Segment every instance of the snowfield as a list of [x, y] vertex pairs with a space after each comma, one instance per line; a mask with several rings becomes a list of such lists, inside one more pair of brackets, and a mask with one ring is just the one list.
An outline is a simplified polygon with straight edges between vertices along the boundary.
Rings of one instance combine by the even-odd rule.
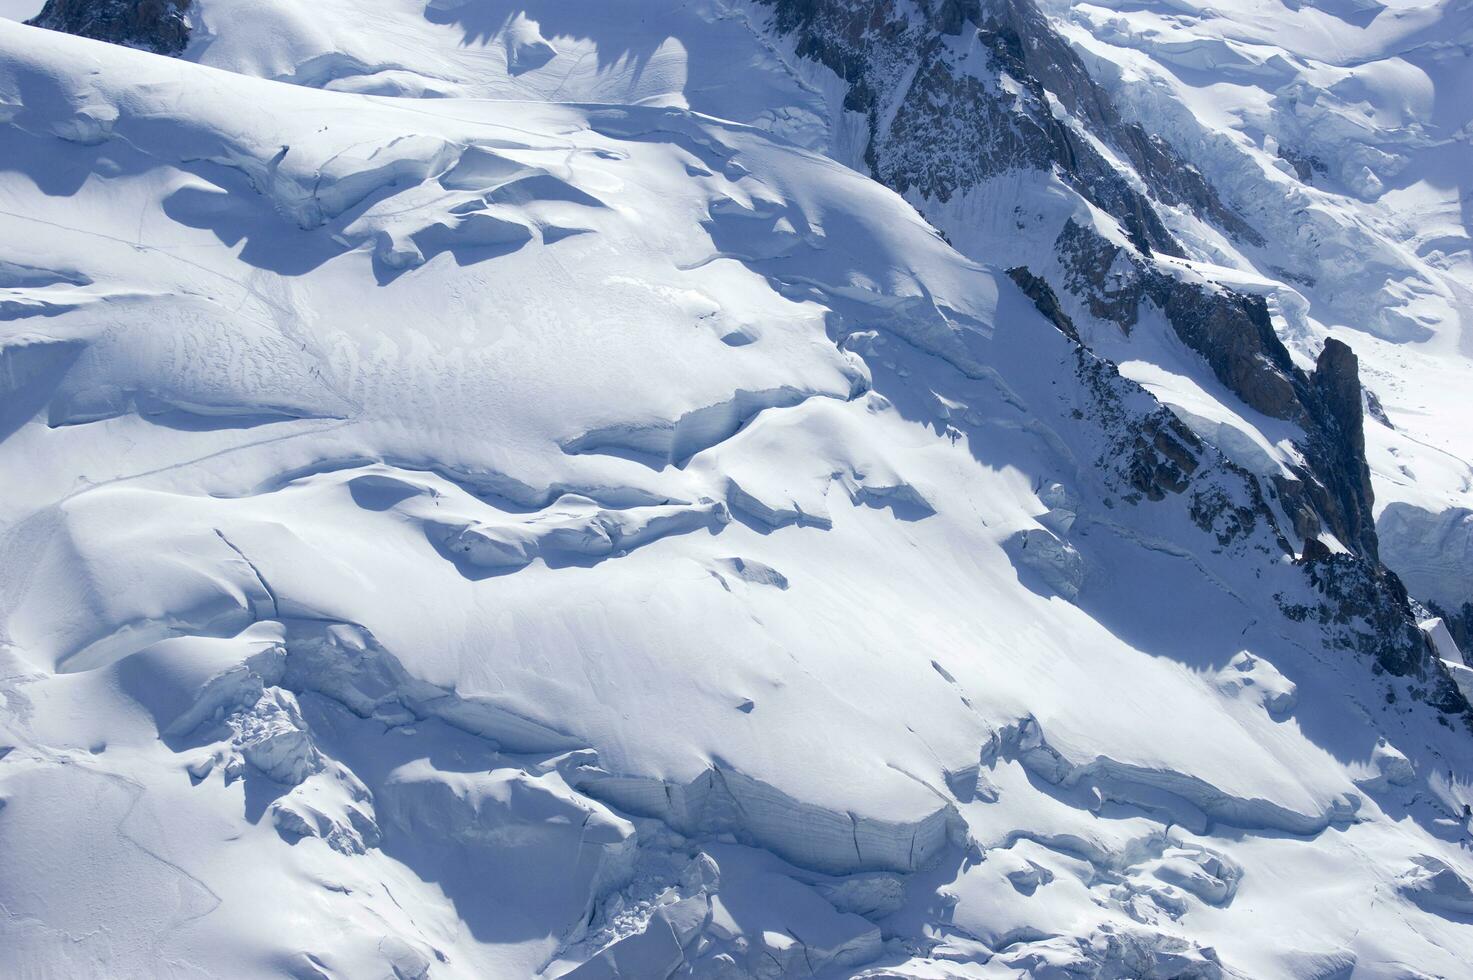
[[[195, 1], [191, 46], [177, 59], [0, 20], [0, 975], [23, 977], [1461, 977], [1473, 960], [1473, 677], [1453, 637], [1326, 519], [1308, 534], [1283, 487], [1305, 473], [1308, 416], [1269, 414], [1240, 398], [1152, 305], [1125, 331], [1016, 271], [1069, 275], [1050, 242], [1075, 227], [1120, 250], [1112, 281], [1130, 278], [1131, 231], [1053, 173], [1009, 171], [943, 201], [872, 180], [863, 153], [874, 132], [831, 70], [801, 56], [764, 6], [722, 1], [512, 5], [484, 0]], [[1149, 267], [1194, 295], [1263, 297], [1299, 378], [1328, 391], [1327, 337], [1348, 342], [1388, 423], [1364, 420], [1382, 554], [1416, 599], [1454, 611], [1473, 594], [1468, 381], [1472, 379], [1466, 6], [1234, 3], [1050, 7], [1047, 12], [1123, 109], [1172, 137], [1263, 238], [1250, 247], [1183, 209], [1162, 209], [1186, 253]], [[1286, 145], [1328, 167], [1326, 185], [1303, 186], [1272, 161]], [[945, 40], [962, 66], [989, 64], [963, 33]]]

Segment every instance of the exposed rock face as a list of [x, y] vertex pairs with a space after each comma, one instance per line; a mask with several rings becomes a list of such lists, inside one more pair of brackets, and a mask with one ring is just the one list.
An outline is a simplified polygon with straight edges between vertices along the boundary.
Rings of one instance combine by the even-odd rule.
[[1077, 343], [1081, 342], [1077, 329], [1069, 316], [1063, 310], [1056, 295], [1045, 279], [1035, 275], [1025, 267], [1019, 266], [1007, 270], [1007, 274], [1034, 303], [1035, 307], [1066, 336]]
[[[1106, 139], [1127, 158], [1158, 200], [1170, 206], [1185, 205], [1231, 234], [1253, 244], [1262, 244], [1263, 238], [1221, 200], [1215, 189], [1161, 137], [1148, 133], [1138, 124], [1124, 122], [1114, 104], [1093, 80], [1074, 50], [1051, 26], [1031, 0], [993, 0], [980, 21], [984, 36], [993, 39], [994, 51], [1004, 69], [1012, 78], [1029, 81], [1040, 101], [1045, 90], [1054, 96], [1070, 114], [1084, 121], [1091, 132]], [[1160, 225], [1148, 202], [1133, 194], [1119, 203], [1145, 208], [1135, 219], [1141, 229]], [[1077, 150], [1080, 141], [1065, 133], [1070, 149]], [[1086, 163], [1092, 170], [1096, 160], [1090, 158]], [[1171, 252], [1164, 242], [1156, 247]]]
[[1299, 180], [1307, 184], [1312, 184], [1316, 173], [1322, 176], [1328, 174], [1328, 168], [1319, 158], [1311, 154], [1305, 154], [1291, 148], [1280, 146], [1277, 151], [1277, 156], [1290, 164]]
[[[1256, 242], [1259, 238], [1165, 142], [1122, 120], [1106, 95], [1092, 81], [1082, 63], [1029, 0], [1003, 0], [985, 7], [974, 0], [947, 0], [917, 17], [911, 5], [893, 1], [865, 5], [847, 0], [767, 0], [775, 8], [777, 31], [794, 37], [799, 54], [822, 63], [851, 84], [844, 107], [867, 114], [871, 137], [864, 156], [874, 176], [902, 193], [912, 190], [942, 203], [993, 175], [1020, 170], [1056, 171], [1087, 200], [1117, 219], [1140, 251], [1184, 254], [1146, 197], [1133, 187], [1091, 143], [1055, 117], [1048, 100], [1051, 94], [1067, 106], [1079, 106], [1102, 139], [1138, 165], [1151, 188], [1163, 201], [1190, 205], [1232, 233]], [[998, 78], [980, 79], [968, 69], [962, 48], [949, 40], [972, 29], [987, 48]]]
[[1328, 507], [1340, 539], [1373, 560], [1378, 560], [1378, 546], [1372, 513], [1373, 493], [1365, 453], [1364, 424], [1357, 358], [1348, 346], [1332, 338], [1327, 340], [1310, 380], [1320, 408], [1316, 436], [1321, 441], [1325, 465], [1316, 469], [1331, 496]]
[[[1120, 223], [1132, 247], [1122, 247], [1070, 219], [1053, 245], [1065, 272], [1063, 286], [1096, 316], [1130, 330], [1147, 300], [1162, 311], [1178, 337], [1207, 361], [1218, 378], [1254, 410], [1304, 427], [1306, 470], [1278, 488], [1293, 515], [1296, 533], [1307, 539], [1326, 527], [1354, 551], [1377, 559], [1368, 477], [1359, 442], [1359, 397], [1353, 359], [1332, 352], [1321, 384], [1299, 371], [1275, 333], [1264, 299], [1182, 280], [1155, 267], [1152, 253], [1183, 254], [1152, 203], [1049, 106], [1052, 98], [1130, 162], [1159, 202], [1186, 208], [1249, 243], [1262, 240], [1168, 144], [1125, 121], [1066, 42], [1030, 1], [946, 2], [915, 13], [907, 4], [856, 4], [847, 0], [772, 0], [778, 32], [794, 36], [798, 53], [823, 63], [851, 84], [845, 108], [866, 113], [871, 130], [865, 158], [875, 176], [897, 190], [944, 202], [994, 175], [1017, 170], [1051, 171]], [[1042, 312], [1072, 337], [1078, 333], [1046, 281], [1028, 269], [1009, 273]], [[973, 29], [987, 51], [996, 78], [977, 77], [950, 39]]]
[[[773, 0], [779, 30], [797, 36], [799, 53], [826, 64], [851, 84], [845, 107], [868, 114], [871, 136], [865, 159], [876, 177], [896, 189], [944, 202], [995, 174], [1030, 169], [1055, 172], [1092, 204], [1116, 218], [1131, 244], [1124, 247], [1071, 220], [1054, 243], [1067, 290], [1095, 316], [1130, 331], [1147, 302], [1161, 312], [1180, 341], [1203, 357], [1218, 379], [1252, 409], [1301, 426], [1304, 466], [1269, 487], [1223, 460], [1242, 488], [1229, 492], [1212, 481], [1195, 480], [1203, 448], [1194, 434], [1168, 411], [1112, 427], [1126, 499], [1157, 501], [1189, 492], [1192, 518], [1224, 547], [1266, 527], [1282, 549], [1290, 549], [1268, 503], [1275, 497], [1306, 544], [1301, 565], [1324, 601], [1315, 609], [1289, 612], [1318, 620], [1342, 648], [1356, 650], [1395, 675], [1417, 675], [1430, 683], [1429, 699], [1453, 714], [1467, 705], [1427, 657], [1404, 586], [1379, 564], [1356, 358], [1347, 346], [1332, 339], [1309, 375], [1297, 367], [1275, 332], [1265, 299], [1163, 272], [1151, 253], [1183, 254], [1149, 200], [1049, 108], [1050, 97], [1130, 162], [1157, 202], [1184, 207], [1242, 241], [1263, 241], [1169, 145], [1124, 121], [1070, 48], [1029, 0], [946, 3], [924, 8], [919, 17], [895, 4], [864, 5], [835, 0], [802, 3]], [[1047, 318], [1073, 340], [1080, 333], [1048, 279], [1023, 266], [1007, 273]], [[974, 29], [988, 50], [997, 81], [977, 77], [960, 66], [947, 39]], [[1101, 390], [1120, 385], [1118, 371], [1081, 350], [1081, 379]], [[1335, 535], [1353, 554], [1332, 556], [1315, 538], [1324, 529]]]
[[1276, 336], [1263, 298], [1188, 284], [1154, 272], [1147, 279], [1148, 296], [1161, 307], [1177, 336], [1206, 359], [1214, 374], [1251, 407], [1272, 417], [1285, 418], [1297, 415], [1294, 367], [1287, 351]]
[[1128, 332], [1138, 320], [1141, 302], [1149, 300], [1162, 311], [1181, 341], [1204, 357], [1217, 377], [1249, 406], [1274, 418], [1293, 418], [1296, 413], [1295, 370], [1287, 350], [1276, 335], [1262, 297], [1242, 295], [1223, 288], [1207, 288], [1161, 272], [1099, 234], [1070, 219], [1054, 244], [1066, 273], [1065, 285], [1085, 302], [1094, 316], [1115, 323]]
[[[1098, 396], [1096, 409], [1112, 443], [1112, 458], [1096, 464], [1114, 472], [1127, 504], [1186, 495], [1191, 519], [1223, 548], [1250, 546], [1280, 555], [1295, 551], [1276, 514], [1285, 515], [1305, 549], [1299, 563], [1322, 600], [1313, 607], [1285, 607], [1286, 615], [1318, 622], [1333, 645], [1365, 655], [1381, 669], [1427, 682], [1427, 699], [1453, 715], [1467, 712], [1468, 704], [1428, 653], [1405, 589], [1380, 563], [1364, 444], [1361, 390], [1354, 353], [1331, 339], [1311, 374], [1298, 368], [1275, 331], [1265, 299], [1184, 275], [1155, 256], [1185, 254], [1157, 212], [1158, 204], [1186, 209], [1231, 236], [1254, 245], [1264, 241], [1171, 146], [1123, 117], [1032, 0], [950, 0], [934, 4], [859, 3], [854, 0], [765, 0], [776, 12], [774, 27], [795, 40], [798, 54], [824, 64], [850, 84], [844, 108], [866, 114], [870, 128], [865, 160], [874, 176], [903, 194], [943, 203], [999, 174], [1030, 170], [1050, 173], [1118, 223], [1128, 245], [1070, 218], [1052, 244], [1061, 283], [1020, 265], [1007, 273], [1043, 315], [1078, 343], [1079, 379]], [[1131, 331], [1147, 305], [1159, 311], [1182, 343], [1202, 357], [1218, 380], [1257, 413], [1295, 423], [1303, 432], [1293, 478], [1263, 480], [1219, 456], [1164, 407], [1144, 416], [1122, 409], [1129, 387], [1113, 364], [1088, 350], [1061, 292], [1093, 317]], [[1083, 135], [1083, 129], [1115, 152], [1140, 180], [1130, 180]], [[979, 72], [973, 46], [957, 42], [971, 30], [986, 52], [987, 68]], [[1327, 529], [1352, 553], [1332, 554], [1316, 537]]]
[[193, 0], [48, 0], [41, 12], [26, 23], [38, 27], [169, 55], [180, 54], [188, 44], [192, 27], [187, 16]]
[[[1082, 346], [1076, 348], [1077, 374], [1092, 402], [1090, 414], [1109, 438], [1108, 448], [1096, 462], [1128, 503], [1157, 502], [1184, 495], [1190, 518], [1222, 548], [1251, 549], [1271, 561], [1293, 551], [1260, 480], [1203, 442], [1170, 411], [1160, 405], [1148, 413], [1129, 407], [1133, 397], [1142, 394], [1138, 385], [1121, 376], [1116, 366]], [[1279, 602], [1289, 619], [1318, 624], [1332, 647], [1360, 654], [1391, 675], [1416, 678], [1430, 704], [1473, 725], [1473, 711], [1448, 672], [1428, 648], [1404, 585], [1370, 553], [1335, 553], [1311, 535], [1297, 563], [1319, 599], [1311, 604]], [[1327, 378], [1343, 370], [1347, 351], [1329, 354], [1329, 376], [1316, 372], [1314, 384], [1328, 384]], [[1307, 472], [1303, 483], [1292, 483], [1289, 488], [1304, 496], [1328, 492]], [[1321, 402], [1309, 403], [1317, 410], [1327, 410]]]
[[1181, 342], [1202, 356], [1217, 378], [1248, 406], [1268, 416], [1296, 422], [1306, 433], [1301, 449], [1307, 464], [1296, 481], [1278, 480], [1278, 487], [1301, 538], [1312, 538], [1324, 526], [1351, 549], [1375, 562], [1379, 556], [1372, 513], [1373, 496], [1364, 453], [1362, 398], [1355, 355], [1346, 345], [1331, 338], [1311, 376], [1297, 368], [1275, 331], [1264, 299], [1190, 282], [1158, 270], [1147, 261], [1071, 220], [1054, 243], [1065, 272], [1065, 286], [1087, 305], [1091, 314], [1129, 331], [1138, 320], [1142, 303], [1148, 301], [1160, 310]]
[[1289, 355], [1275, 333], [1264, 302], [1260, 297], [1242, 295], [1223, 288], [1210, 289], [1161, 272], [1115, 243], [1070, 219], [1054, 244], [1066, 273], [1065, 285], [1086, 303], [1094, 316], [1115, 323], [1128, 332], [1138, 320], [1141, 302], [1149, 300], [1160, 309], [1183, 343], [1203, 356], [1219, 379], [1254, 409], [1276, 418], [1292, 418], [1295, 414], [1294, 368]]
[[[1395, 675], [1427, 676], [1437, 658], [1428, 656], [1427, 644], [1413, 618], [1409, 598], [1395, 574], [1352, 555], [1333, 553], [1316, 539], [1309, 540], [1299, 561], [1313, 585], [1326, 600], [1313, 607], [1286, 605], [1285, 612], [1291, 619], [1317, 621], [1328, 630], [1335, 645], [1371, 656], [1378, 665]], [[1446, 684], [1435, 683], [1434, 704], [1444, 699], [1459, 711], [1454, 687], [1449, 680]]]
[[[1125, 121], [1070, 47], [1030, 0], [942, 3], [917, 11], [897, 3], [859, 4], [844, 0], [772, 0], [778, 31], [795, 37], [798, 53], [823, 63], [851, 84], [845, 108], [866, 113], [871, 131], [865, 158], [875, 176], [898, 191], [944, 202], [994, 175], [1017, 170], [1052, 171], [1088, 201], [1115, 218], [1131, 243], [1127, 248], [1070, 219], [1053, 245], [1065, 274], [1062, 285], [1097, 317], [1130, 330], [1147, 301], [1160, 310], [1180, 339], [1205, 359], [1216, 377], [1250, 407], [1268, 416], [1295, 422], [1306, 431], [1302, 450], [1307, 466], [1277, 487], [1301, 539], [1328, 529], [1352, 550], [1377, 561], [1368, 471], [1363, 458], [1359, 389], [1354, 356], [1337, 342], [1312, 378], [1297, 369], [1276, 334], [1264, 299], [1188, 281], [1156, 267], [1152, 253], [1183, 254], [1151, 202], [1050, 107], [1052, 99], [1130, 163], [1158, 202], [1184, 207], [1235, 237], [1254, 243], [1262, 240], [1168, 144]], [[1079, 333], [1046, 280], [1028, 269], [1009, 273], [1043, 313], [1072, 338]], [[952, 39], [971, 30], [985, 47], [995, 78], [979, 77]]]

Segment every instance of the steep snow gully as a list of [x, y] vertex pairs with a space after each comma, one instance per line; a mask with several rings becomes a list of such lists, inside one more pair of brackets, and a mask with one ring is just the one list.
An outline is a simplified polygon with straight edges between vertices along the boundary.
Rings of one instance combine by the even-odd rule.
[[1473, 376], [1469, 190], [1473, 19], [1453, 0], [1036, 3], [1032, 0], [732, 0], [505, 3], [500, 0], [3, 0], [0, 23], [0, 973], [7, 977], [1280, 978], [1467, 976], [1473, 951], [1473, 488], [1466, 394]]

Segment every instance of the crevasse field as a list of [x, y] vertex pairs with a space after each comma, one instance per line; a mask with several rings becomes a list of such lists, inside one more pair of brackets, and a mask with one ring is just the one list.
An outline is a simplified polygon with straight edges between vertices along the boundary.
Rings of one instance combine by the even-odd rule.
[[[1452, 620], [1473, 595], [1473, 7], [1459, 0], [1045, 3], [1037, 16], [1088, 72], [1092, 110], [1041, 72], [1042, 112], [1153, 212], [1158, 245], [1145, 249], [1103, 182], [1057, 164], [999, 166], [940, 192], [930, 179], [985, 152], [958, 138], [968, 98], [1022, 106], [1033, 82], [987, 47], [997, 3], [816, 1], [796, 32], [790, 3], [195, 0], [190, 44], [178, 58], [0, 19], [0, 976], [21, 978], [1016, 977], [1388, 978], [1473, 976], [1473, 688]], [[1178, 297], [1253, 297], [1272, 326], [1233, 367], [1217, 368], [1224, 328], [1196, 347], [1176, 318]], [[1196, 174], [1219, 204], [1173, 202], [1119, 135], [1133, 121], [1175, 149], [1164, 174]], [[1318, 425], [1374, 493], [1336, 497]], [[1349, 346], [1354, 422], [1335, 406], [1329, 338]], [[933, 57], [966, 81], [916, 98]], [[1106, 315], [1137, 280], [1148, 292], [1124, 328]], [[1374, 506], [1375, 525], [1352, 540], [1342, 498]], [[880, 44], [881, 24], [910, 24], [930, 48]], [[1061, 249], [1070, 234], [1105, 244], [1098, 268]], [[1265, 385], [1282, 382], [1307, 409], [1271, 413]], [[984, 132], [1035, 143], [1017, 120], [994, 114]]]

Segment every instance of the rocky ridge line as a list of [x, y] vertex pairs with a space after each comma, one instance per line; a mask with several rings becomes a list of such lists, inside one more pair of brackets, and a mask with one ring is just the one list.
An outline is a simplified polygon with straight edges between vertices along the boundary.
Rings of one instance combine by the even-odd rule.
[[40, 13], [25, 23], [30, 25], [83, 37], [119, 44], [165, 55], [178, 55], [188, 46], [193, 26], [189, 17], [193, 0], [47, 0]]

